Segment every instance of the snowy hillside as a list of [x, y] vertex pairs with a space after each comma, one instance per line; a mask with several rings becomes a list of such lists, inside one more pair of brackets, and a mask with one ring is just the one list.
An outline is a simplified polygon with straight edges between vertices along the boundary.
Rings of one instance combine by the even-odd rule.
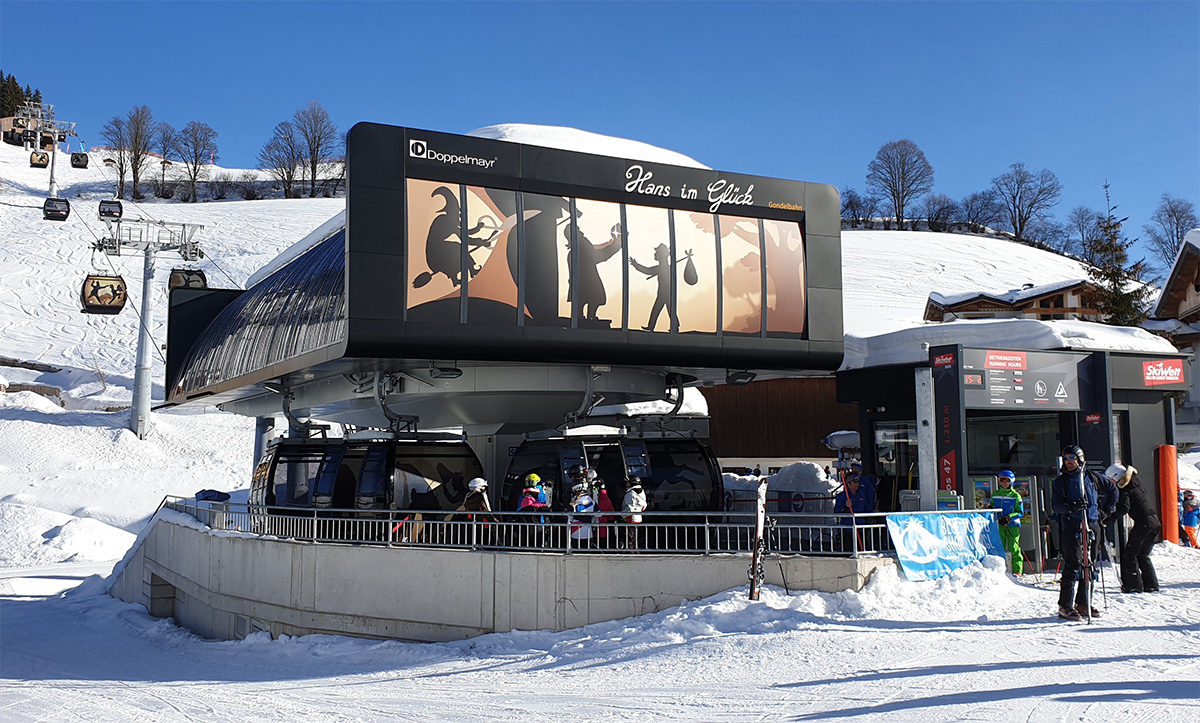
[[[1194, 716], [1200, 683], [1199, 551], [1162, 544], [1154, 552], [1164, 589], [1159, 595], [1125, 596], [1115, 590], [1110, 568], [1104, 617], [1090, 626], [1050, 622], [1055, 597], [1052, 576], [1010, 579], [994, 557], [939, 582], [917, 583], [882, 574], [860, 593], [825, 594], [768, 589], [757, 604], [738, 589], [658, 613], [560, 633], [528, 630], [451, 644], [422, 645], [320, 636], [271, 640], [260, 633], [238, 642], [204, 641], [103, 594], [103, 576], [123, 554], [166, 494], [189, 496], [206, 487], [244, 494], [250, 478], [253, 421], [231, 415], [178, 410], [156, 413], [147, 440], [126, 430], [126, 414], [101, 411], [130, 401], [140, 292], [141, 258], [93, 256], [89, 248], [104, 226], [94, 217], [98, 200], [109, 197], [113, 179], [96, 157], [88, 170], [71, 169], [66, 155], [58, 157], [57, 181], [74, 208], [65, 224], [40, 220], [49, 172], [28, 167], [28, 152], [1, 144], [0, 148], [0, 356], [55, 365], [60, 373], [0, 367], [4, 380], [61, 386], [66, 409], [28, 391], [0, 397], [0, 720], [491, 720], [580, 718], [715, 720], [1138, 720]], [[927, 294], [1004, 290], [1085, 276], [1076, 262], [1010, 242], [946, 234], [853, 231], [843, 234], [846, 331], [858, 338], [919, 325]], [[197, 264], [213, 286], [240, 286], [260, 267], [343, 209], [340, 199], [126, 203], [126, 214], [206, 225], [198, 237], [207, 256]], [[121, 272], [131, 284], [128, 307], [116, 317], [84, 316], [77, 305], [82, 279], [94, 269]], [[165, 342], [166, 277], [176, 260], [162, 258], [154, 291], [156, 342]], [[1199, 454], [1180, 458], [1183, 482], [1200, 489]], [[154, 359], [154, 396], [162, 397], [162, 360]], [[513, 138], [521, 128], [496, 127]]]

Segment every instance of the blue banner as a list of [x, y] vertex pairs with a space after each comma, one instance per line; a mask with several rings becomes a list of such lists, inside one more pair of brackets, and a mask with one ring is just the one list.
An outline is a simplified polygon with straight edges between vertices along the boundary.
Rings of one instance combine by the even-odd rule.
[[988, 555], [1004, 555], [995, 516], [991, 513], [963, 512], [939, 514], [893, 513], [886, 515], [886, 522], [906, 579], [913, 580], [937, 579]]

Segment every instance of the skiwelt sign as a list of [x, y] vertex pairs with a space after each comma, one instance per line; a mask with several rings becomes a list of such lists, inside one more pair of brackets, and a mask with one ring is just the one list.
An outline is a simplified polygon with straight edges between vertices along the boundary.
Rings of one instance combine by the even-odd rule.
[[889, 533], [895, 545], [897, 557], [908, 580], [924, 580], [942, 577], [988, 555], [1004, 556], [996, 520], [992, 514], [976, 512], [934, 514], [892, 513], [885, 516]]
[[1173, 359], [1157, 361], [1145, 361], [1142, 365], [1144, 382], [1146, 386], [1156, 386], [1179, 383], [1184, 377], [1183, 363], [1181, 359]]

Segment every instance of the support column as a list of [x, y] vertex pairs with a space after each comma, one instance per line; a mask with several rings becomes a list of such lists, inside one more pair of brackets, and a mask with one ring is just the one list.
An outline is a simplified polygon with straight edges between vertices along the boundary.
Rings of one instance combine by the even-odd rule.
[[144, 262], [140, 321], [139, 326], [140, 330], [136, 355], [136, 368], [131, 412], [130, 429], [136, 433], [139, 439], [144, 439], [149, 430], [149, 420], [151, 389], [151, 347], [153, 343], [150, 330], [152, 319], [152, 290], [154, 274], [156, 250], [152, 244], [144, 250]]
[[915, 388], [917, 419], [917, 437], [920, 508], [924, 512], [937, 510], [937, 447], [935, 427], [935, 410], [933, 385], [931, 368], [927, 366], [918, 366], [915, 370]]

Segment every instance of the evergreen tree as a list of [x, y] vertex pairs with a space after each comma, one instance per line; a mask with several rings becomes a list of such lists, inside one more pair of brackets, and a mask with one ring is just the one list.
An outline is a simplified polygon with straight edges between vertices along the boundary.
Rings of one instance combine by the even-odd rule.
[[3, 99], [0, 103], [0, 117], [10, 117], [14, 116], [24, 103], [25, 99], [24, 94], [19, 84], [14, 75], [9, 75], [3, 81], [3, 86], [0, 95]]
[[1104, 184], [1107, 212], [1098, 220], [1096, 238], [1088, 241], [1089, 255], [1094, 264], [1089, 269], [1089, 277], [1098, 287], [1096, 304], [1106, 324], [1120, 326], [1138, 326], [1147, 316], [1146, 301], [1152, 290], [1142, 279], [1148, 269], [1144, 260], [1129, 265], [1128, 250], [1137, 240], [1126, 240], [1121, 231], [1125, 218], [1118, 219], [1115, 215], [1116, 207], [1111, 204], [1109, 185]]

